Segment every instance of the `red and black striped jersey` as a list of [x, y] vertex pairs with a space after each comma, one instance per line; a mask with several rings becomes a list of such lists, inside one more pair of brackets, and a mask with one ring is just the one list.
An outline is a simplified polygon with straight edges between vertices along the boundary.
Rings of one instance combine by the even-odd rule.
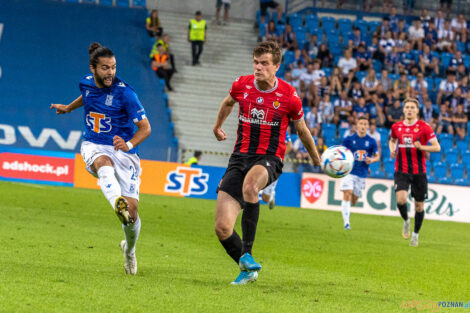
[[276, 78], [275, 86], [269, 90], [262, 90], [258, 88], [255, 80], [254, 75], [240, 76], [233, 84], [230, 93], [231, 97], [239, 103], [239, 107], [237, 139], [234, 149], [234, 153], [238, 154], [259, 155], [276, 155], [283, 161], [285, 150], [285, 144], [286, 130], [290, 120], [300, 120], [303, 116], [302, 103], [294, 87], [281, 79]]
[[414, 124], [406, 124], [405, 121], [398, 122], [392, 125], [391, 132], [391, 138], [397, 139], [395, 170], [397, 172], [413, 174], [419, 174], [426, 173], [425, 152], [416, 148], [414, 142], [419, 141], [423, 145], [427, 145], [432, 140], [436, 138], [435, 134], [430, 125], [421, 120], [417, 120]]

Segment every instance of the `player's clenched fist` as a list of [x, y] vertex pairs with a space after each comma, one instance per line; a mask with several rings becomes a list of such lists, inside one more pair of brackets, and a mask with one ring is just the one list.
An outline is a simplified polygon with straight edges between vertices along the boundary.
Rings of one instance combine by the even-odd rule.
[[214, 134], [218, 141], [222, 141], [226, 139], [226, 135], [224, 131], [220, 128], [214, 128], [213, 130]]
[[121, 150], [125, 152], [128, 152], [129, 150], [129, 148], [124, 140], [120, 137], [116, 135], [113, 138], [113, 145], [115, 150]]

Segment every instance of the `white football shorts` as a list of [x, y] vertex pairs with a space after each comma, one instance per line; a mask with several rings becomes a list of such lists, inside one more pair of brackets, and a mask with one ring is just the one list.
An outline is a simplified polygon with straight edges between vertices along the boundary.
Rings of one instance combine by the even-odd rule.
[[275, 181], [263, 189], [262, 193], [270, 197], [275, 195], [275, 189], [278, 182], [278, 180]]
[[340, 187], [340, 191], [351, 190], [353, 191], [353, 194], [359, 198], [362, 196], [362, 192], [365, 188], [365, 186], [366, 178], [359, 177], [355, 175], [351, 174], [348, 175], [341, 179]]
[[81, 147], [81, 155], [87, 166], [86, 168], [93, 176], [98, 177], [96, 173], [92, 169], [93, 162], [100, 156], [104, 155], [109, 157], [113, 163], [116, 177], [120, 185], [122, 195], [128, 197], [139, 199], [140, 176], [142, 171], [140, 165], [140, 159], [137, 154], [132, 154], [126, 153], [120, 150], [115, 151], [114, 146], [91, 143], [93, 142], [83, 141]]

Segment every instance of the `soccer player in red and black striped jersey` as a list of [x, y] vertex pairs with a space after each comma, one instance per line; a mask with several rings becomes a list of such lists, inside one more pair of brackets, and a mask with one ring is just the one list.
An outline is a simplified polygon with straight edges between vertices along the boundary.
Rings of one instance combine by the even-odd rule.
[[[232, 284], [243, 284], [255, 280], [261, 267], [253, 258], [251, 254], [259, 216], [259, 192], [278, 178], [282, 172], [285, 145], [286, 129], [291, 119], [294, 123], [297, 133], [307, 149], [314, 163], [319, 166], [320, 159], [313, 139], [303, 119], [302, 103], [294, 88], [274, 75], [280, 67], [281, 51], [277, 43], [269, 41], [261, 43], [253, 50], [253, 61], [254, 75], [241, 76], [233, 84], [229, 95], [222, 101], [213, 130], [214, 134], [219, 141], [227, 139], [221, 127], [237, 102], [239, 103], [237, 140], [225, 174], [219, 184], [215, 218], [215, 231], [226, 251], [239, 265], [241, 273]], [[234, 229], [234, 225], [242, 208], [242, 241]]]
[[419, 108], [419, 102], [413, 98], [404, 99], [403, 108], [405, 119], [392, 125], [391, 132], [391, 139], [389, 143], [391, 157], [396, 157], [394, 181], [398, 209], [404, 221], [403, 232], [403, 238], [408, 239], [410, 235], [410, 221], [408, 217], [407, 202], [409, 188], [411, 185], [411, 194], [415, 201], [415, 220], [414, 231], [410, 243], [411, 246], [418, 246], [418, 236], [424, 217], [424, 200], [427, 199], [427, 190], [428, 184], [426, 174], [425, 152], [440, 152], [440, 146], [433, 130], [425, 121], [418, 120]]

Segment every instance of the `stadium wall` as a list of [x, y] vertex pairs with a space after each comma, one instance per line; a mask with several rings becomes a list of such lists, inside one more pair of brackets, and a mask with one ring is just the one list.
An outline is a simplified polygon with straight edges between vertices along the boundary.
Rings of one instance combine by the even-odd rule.
[[[216, 7], [215, 9], [216, 0], [209, 0], [211, 1], [203, 0], [180, 1], [168, 0], [147, 0], [147, 9], [157, 9], [164, 11], [180, 13], [193, 14], [198, 10], [202, 11], [204, 16], [215, 16]], [[228, 15], [232, 18], [251, 20], [255, 20], [255, 13], [259, 8], [259, 1], [247, 0], [233, 0], [231, 3], [231, 7]]]
[[[74, 187], [80, 188], [99, 189], [96, 178], [87, 172], [82, 157], [78, 154], [49, 151], [40, 151], [28, 149], [16, 149], [0, 147], [0, 180]], [[141, 193], [159, 195], [207, 199], [217, 199], [216, 189], [225, 172], [225, 168], [208, 166], [190, 166], [178, 163], [142, 160]], [[341, 211], [341, 198], [342, 194], [339, 190], [339, 179], [334, 179], [321, 174], [304, 173], [302, 177], [299, 173], [283, 173], [280, 178], [276, 190], [276, 203], [281, 206], [300, 207], [308, 209], [319, 209], [337, 211]], [[461, 194], [468, 192], [469, 188], [449, 185], [429, 184], [429, 197], [425, 202], [426, 218], [436, 220], [462, 222], [470, 223], [470, 210]], [[350, 209], [354, 213], [369, 214], [391, 216], [398, 216], [394, 191], [393, 181], [368, 178], [363, 196], [358, 204]], [[413, 200], [409, 197], [409, 207], [412, 207]]]

